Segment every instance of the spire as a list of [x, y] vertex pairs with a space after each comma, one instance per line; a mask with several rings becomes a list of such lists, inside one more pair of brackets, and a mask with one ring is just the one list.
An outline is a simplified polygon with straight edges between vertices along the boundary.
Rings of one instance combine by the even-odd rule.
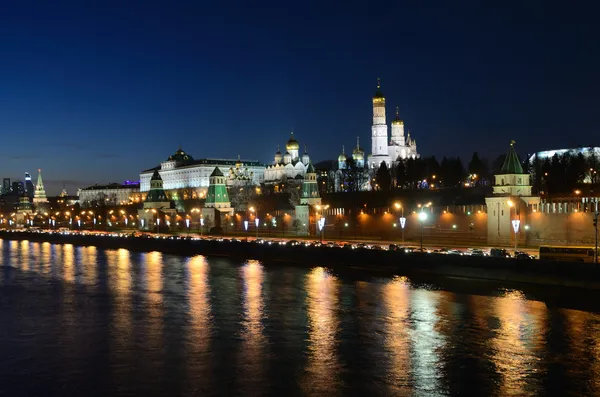
[[357, 149], [360, 149], [359, 140], [359, 136], [357, 136]]
[[381, 91], [381, 87], [380, 78], [377, 78], [377, 90], [375, 95], [374, 98], [383, 98], [383, 95]]
[[500, 174], [523, 174], [523, 169], [517, 154], [514, 148], [515, 141], [511, 139], [509, 150], [507, 154], [501, 170]]
[[343, 144], [342, 147], [342, 154], [345, 154], [345, 148]]
[[304, 152], [306, 155], [307, 151], [307, 146], [305, 143], [304, 148]]
[[38, 176], [34, 194], [34, 201], [35, 203], [42, 202], [46, 202], [47, 200], [45, 191], [42, 179], [42, 174], [41, 169], [38, 169]]

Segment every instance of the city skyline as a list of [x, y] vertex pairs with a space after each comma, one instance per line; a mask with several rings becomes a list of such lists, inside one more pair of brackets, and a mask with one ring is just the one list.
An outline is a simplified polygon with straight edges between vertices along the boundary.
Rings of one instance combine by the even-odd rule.
[[21, 179], [25, 172], [43, 168], [48, 192], [58, 194], [64, 183], [73, 195], [73, 188], [137, 178], [141, 170], [157, 165], [180, 146], [197, 158], [246, 158], [268, 163], [280, 142], [284, 142], [292, 129], [315, 161], [337, 158], [342, 146], [352, 147], [358, 135], [369, 153], [372, 96], [379, 76], [387, 102], [387, 118], [391, 121], [397, 104], [408, 129], [418, 137], [422, 156], [461, 156], [465, 162], [474, 150], [492, 161], [511, 138], [517, 141], [520, 153], [556, 148], [595, 145], [593, 111], [598, 104], [595, 72], [600, 63], [597, 53], [591, 53], [596, 30], [589, 11], [562, 8], [556, 3], [545, 3], [542, 12], [535, 2], [515, 8], [483, 6], [463, 8], [458, 5], [403, 6], [390, 2], [341, 8], [331, 3], [284, 8], [280, 5], [199, 7], [180, 2], [162, 6], [142, 3], [89, 5], [65, 2], [58, 5], [34, 4], [10, 4], [2, 13], [0, 46], [7, 61], [1, 64], [0, 126], [9, 149], [0, 164], [1, 176]]

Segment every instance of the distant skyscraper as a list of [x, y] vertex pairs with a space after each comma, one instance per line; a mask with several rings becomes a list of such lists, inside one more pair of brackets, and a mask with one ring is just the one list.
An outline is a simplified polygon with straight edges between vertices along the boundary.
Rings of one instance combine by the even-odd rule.
[[23, 194], [25, 190], [24, 187], [24, 183], [21, 181], [16, 181], [12, 183], [12, 192], [20, 196], [21, 195]]
[[25, 172], [25, 187], [26, 193], [30, 200], [34, 198], [35, 188], [31, 180], [31, 175], [27, 172]]
[[4, 178], [3, 181], [2, 190], [2, 194], [7, 194], [11, 192], [11, 183], [10, 178]]

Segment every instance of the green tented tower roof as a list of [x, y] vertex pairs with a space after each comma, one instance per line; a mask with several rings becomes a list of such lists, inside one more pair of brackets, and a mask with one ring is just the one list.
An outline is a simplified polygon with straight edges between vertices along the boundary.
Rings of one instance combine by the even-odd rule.
[[523, 174], [523, 169], [517, 154], [514, 148], [515, 141], [511, 141], [510, 147], [502, 167], [501, 170], [501, 174]]

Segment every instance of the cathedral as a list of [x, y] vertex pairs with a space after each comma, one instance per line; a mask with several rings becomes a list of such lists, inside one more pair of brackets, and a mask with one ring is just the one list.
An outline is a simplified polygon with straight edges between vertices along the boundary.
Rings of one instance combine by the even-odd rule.
[[416, 140], [410, 137], [410, 132], [405, 137], [404, 125], [404, 121], [400, 119], [398, 107], [396, 110], [396, 116], [391, 125], [391, 139], [388, 133], [388, 126], [386, 122], [386, 115], [385, 98], [380, 89], [380, 82], [378, 78], [377, 90], [372, 100], [373, 104], [372, 145], [371, 153], [367, 159], [369, 169], [377, 169], [383, 161], [390, 169], [392, 164], [400, 159], [417, 158], [419, 157], [416, 146]]
[[305, 147], [304, 153], [300, 156], [299, 153], [299, 144], [295, 138], [292, 131], [290, 137], [286, 145], [286, 152], [282, 155], [279, 148], [275, 154], [273, 163], [267, 166], [264, 172], [264, 179], [265, 183], [278, 183], [290, 179], [303, 180], [306, 174], [310, 159]]

